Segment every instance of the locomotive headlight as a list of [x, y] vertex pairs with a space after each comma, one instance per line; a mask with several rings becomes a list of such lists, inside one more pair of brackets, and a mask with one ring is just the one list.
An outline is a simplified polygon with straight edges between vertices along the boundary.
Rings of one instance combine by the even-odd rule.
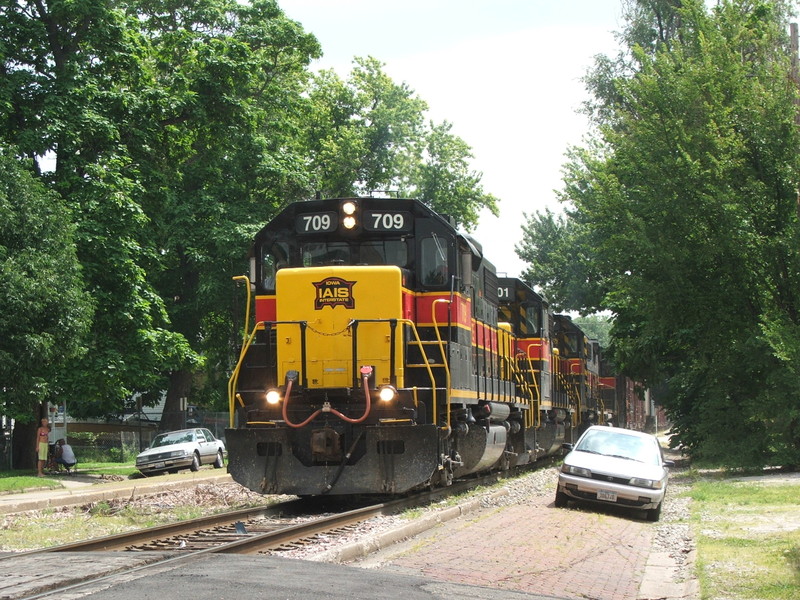
[[344, 216], [342, 220], [342, 224], [345, 229], [350, 230], [355, 228], [357, 224], [356, 214], [358, 207], [356, 201], [349, 200], [342, 203], [340, 208], [341, 212]]
[[279, 391], [275, 389], [271, 389], [267, 391], [266, 396], [267, 403], [271, 405], [275, 405], [279, 403], [281, 399], [281, 396]]
[[381, 401], [387, 402], [392, 400], [398, 395], [396, 390], [393, 386], [388, 385], [380, 387], [378, 395]]

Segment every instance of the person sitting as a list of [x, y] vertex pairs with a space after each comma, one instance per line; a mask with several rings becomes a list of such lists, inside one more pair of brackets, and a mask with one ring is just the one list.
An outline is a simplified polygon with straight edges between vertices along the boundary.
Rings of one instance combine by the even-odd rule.
[[73, 451], [70, 445], [66, 443], [64, 439], [58, 439], [56, 446], [56, 458], [55, 460], [58, 465], [64, 465], [68, 473], [76, 465], [77, 460]]

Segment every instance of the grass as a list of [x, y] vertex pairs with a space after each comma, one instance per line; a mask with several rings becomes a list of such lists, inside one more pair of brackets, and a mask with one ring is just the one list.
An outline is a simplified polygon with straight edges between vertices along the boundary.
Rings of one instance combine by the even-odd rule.
[[[64, 473], [57, 475], [47, 475], [42, 478], [37, 477], [34, 471], [28, 470], [11, 470], [7, 471], [0, 471], [0, 493], [13, 493], [35, 488], [58, 488], [63, 487], [61, 480], [68, 475]], [[78, 474], [105, 475], [116, 475], [126, 478], [139, 475], [137, 469], [130, 463], [89, 462], [78, 464]]]
[[788, 600], [800, 597], [800, 515], [797, 510], [797, 497], [800, 488], [798, 484], [759, 481], [703, 480], [694, 481], [690, 493], [692, 500], [692, 520], [697, 546], [696, 570], [700, 582], [702, 599], [725, 598], [729, 600]]
[[[220, 512], [227, 507], [207, 507], [187, 506], [171, 508], [159, 507], [142, 507], [122, 506], [118, 503], [100, 502], [88, 505], [81, 510], [50, 509], [42, 511], [6, 516], [0, 528], [0, 551], [23, 551], [84, 540], [88, 537], [99, 537], [195, 518], [211, 512]], [[87, 530], [91, 531], [91, 536], [87, 536]]]
[[[0, 552], [29, 550], [125, 532], [133, 530], [186, 520], [248, 506], [264, 506], [264, 500], [261, 496], [240, 498], [223, 487], [210, 486], [198, 497], [195, 492], [183, 494], [171, 493], [159, 496], [143, 496], [134, 500], [126, 499], [92, 502], [80, 506], [57, 508], [3, 515], [0, 519]], [[104, 471], [119, 474], [133, 469], [129, 466], [102, 463], [100, 467], [90, 467], [93, 472]], [[1, 473], [2, 479], [21, 481], [26, 478], [40, 484], [49, 480], [29, 476], [28, 472], [22, 473]], [[51, 481], [59, 486], [61, 482], [54, 476]]]
[[61, 483], [55, 479], [45, 478], [40, 478], [28, 471], [0, 471], [0, 493], [10, 493], [22, 491], [26, 489], [47, 487], [52, 488], [57, 488], [62, 487]]

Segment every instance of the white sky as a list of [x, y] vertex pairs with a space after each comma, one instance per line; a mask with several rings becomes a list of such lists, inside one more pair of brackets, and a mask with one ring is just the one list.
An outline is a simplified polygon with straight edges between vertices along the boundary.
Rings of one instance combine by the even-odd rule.
[[498, 270], [517, 277], [526, 267], [513, 250], [522, 237], [523, 211], [529, 215], [548, 207], [555, 212], [561, 210], [553, 191], [561, 188], [561, 168], [568, 145], [580, 144], [587, 127], [585, 118], [576, 112], [588, 97], [581, 80], [597, 54], [614, 54], [617, 46], [612, 34], [621, 28], [621, 0], [277, 0], [288, 17], [298, 21], [319, 39], [324, 55], [314, 68], [333, 68], [344, 77], [350, 72], [353, 57], [372, 56], [385, 64], [384, 71], [397, 83], [404, 82], [429, 104], [428, 119], [438, 123], [445, 120], [453, 124], [452, 132], [471, 146], [474, 156], [473, 169], [483, 173], [483, 189], [499, 198], [500, 218], [484, 213], [474, 234]]

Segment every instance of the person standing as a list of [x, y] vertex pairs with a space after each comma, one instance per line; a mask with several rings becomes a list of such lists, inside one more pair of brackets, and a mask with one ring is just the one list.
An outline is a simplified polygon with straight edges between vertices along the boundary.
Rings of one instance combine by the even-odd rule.
[[48, 458], [49, 446], [49, 435], [50, 433], [49, 422], [47, 418], [42, 418], [40, 427], [37, 429], [36, 438], [36, 451], [38, 459], [38, 477], [44, 477], [44, 466]]

